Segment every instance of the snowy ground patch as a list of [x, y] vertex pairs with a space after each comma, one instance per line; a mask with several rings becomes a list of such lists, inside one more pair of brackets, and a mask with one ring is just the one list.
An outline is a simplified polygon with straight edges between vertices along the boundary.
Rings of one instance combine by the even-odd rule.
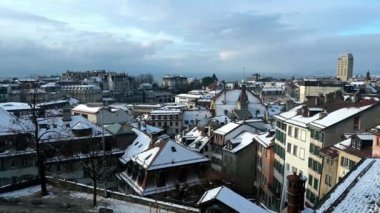
[[[98, 202], [97, 209], [101, 208], [105, 208], [112, 209], [114, 213], [122, 213], [126, 212], [131, 213], [141, 213], [148, 212], [146, 213], [155, 212], [159, 210], [154, 207], [147, 206], [129, 202], [119, 200], [110, 198], [104, 198], [100, 196], [97, 196]], [[70, 192], [70, 197], [75, 198], [91, 200], [93, 199], [93, 194], [80, 192]], [[159, 209], [160, 212], [171, 212], [164, 209]]]
[[32, 195], [41, 191], [41, 186], [39, 185], [35, 185], [37, 186], [33, 186], [25, 188], [18, 190], [13, 191], [0, 194], [0, 197], [5, 198], [17, 198]]

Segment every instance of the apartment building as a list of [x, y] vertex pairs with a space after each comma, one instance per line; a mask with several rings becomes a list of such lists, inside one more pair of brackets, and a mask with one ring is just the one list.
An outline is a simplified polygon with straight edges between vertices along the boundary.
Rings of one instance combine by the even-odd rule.
[[123, 109], [117, 108], [108, 107], [94, 106], [89, 106], [85, 104], [80, 104], [70, 110], [73, 115], [80, 115], [86, 118], [91, 122], [98, 125], [105, 125], [117, 123], [123, 125], [131, 122], [134, 121], [133, 117], [125, 111]]
[[148, 118], [146, 122], [151, 125], [157, 127], [162, 128], [167, 131], [166, 132], [168, 135], [173, 136], [180, 133], [182, 130], [182, 112], [183, 111], [174, 109], [175, 110], [155, 110], [151, 111]]
[[[345, 102], [339, 99], [331, 99], [318, 97], [309, 100], [304, 105], [296, 107], [288, 111], [275, 116], [276, 120], [275, 161], [274, 181], [273, 186], [278, 186], [283, 189], [288, 187], [285, 178], [288, 174], [295, 172], [300, 173], [308, 178], [308, 182], [306, 192], [306, 204], [312, 206], [321, 198], [320, 191], [320, 187], [322, 168], [322, 159], [319, 153], [320, 149], [334, 144], [338, 142], [345, 132], [350, 132], [354, 133], [361, 132], [366, 129], [379, 123], [380, 118], [372, 115], [380, 113], [380, 106], [378, 101], [372, 100], [363, 100], [356, 103], [351, 103]], [[282, 190], [281, 203], [280, 209], [283, 207], [287, 199], [284, 190]]]
[[[346, 132], [355, 133], [360, 133], [380, 123], [380, 117], [372, 115], [378, 115], [380, 112], [380, 105], [378, 101], [372, 100], [364, 100], [356, 103], [351, 103], [347, 105], [343, 105], [338, 109], [331, 112], [326, 115], [323, 115], [322, 118], [309, 123], [310, 135], [311, 138], [310, 143], [310, 150], [308, 163], [309, 169], [308, 177], [310, 183], [313, 178], [313, 187], [309, 184], [307, 185], [306, 194], [306, 201], [310, 204], [314, 204], [322, 197], [320, 189], [320, 184], [322, 180], [322, 158], [319, 154], [319, 149], [338, 143]], [[334, 103], [336, 107], [339, 104]]]
[[76, 99], [80, 102], [83, 103], [97, 102], [102, 100], [102, 92], [99, 86], [95, 85], [71, 85], [69, 86], [62, 86], [61, 88], [64, 94], [68, 97]]
[[256, 199], [261, 203], [262, 203], [269, 208], [275, 210], [276, 206], [278, 206], [279, 201], [279, 197], [273, 189], [273, 181], [274, 175], [273, 177], [274, 165], [274, 156], [275, 156], [273, 148], [274, 142], [274, 131], [270, 130], [270, 131], [263, 133], [255, 135], [253, 139], [256, 146], [257, 157], [256, 158], [256, 177], [254, 181], [255, 195]]
[[299, 101], [304, 102], [311, 98], [309, 97], [314, 97], [321, 96], [341, 90], [343, 85], [339, 82], [330, 81], [310, 80], [306, 80], [299, 83]]
[[213, 131], [213, 136], [212, 134], [211, 142], [208, 149], [209, 151], [208, 155], [211, 159], [211, 167], [217, 171], [222, 171], [223, 165], [223, 154], [222, 150], [229, 140], [233, 139], [241, 133], [245, 131], [254, 133], [257, 132], [265, 132], [268, 128], [261, 128], [259, 129], [255, 123], [262, 123], [264, 122], [259, 120], [255, 120], [251, 122], [247, 121], [247, 122], [242, 121], [236, 122], [230, 122]]
[[2, 108], [0, 106], [0, 121], [1, 119], [0, 128], [0, 186], [2, 186], [19, 182], [26, 180], [34, 179], [37, 175], [36, 154], [34, 147], [34, 139], [32, 133], [33, 129], [33, 125], [31, 121], [16, 117]]
[[341, 80], [344, 81], [348, 81], [352, 80], [353, 72], [353, 67], [354, 59], [352, 54], [350, 53], [344, 53], [346, 54], [341, 54], [338, 58], [337, 64], [336, 77]]
[[326, 147], [320, 150], [320, 154], [323, 158], [323, 167], [322, 176], [320, 184], [321, 185], [320, 189], [321, 199], [339, 182], [359, 163], [362, 159], [371, 157], [372, 155], [373, 137], [375, 136], [371, 133], [365, 132], [366, 133], [348, 134], [345, 135], [346, 139], [338, 143], [331, 146]]
[[163, 87], [175, 93], [183, 92], [187, 92], [189, 84], [188, 82], [188, 78], [183, 76], [177, 76], [167, 75], [162, 78], [162, 87]]
[[[280, 193], [281, 189], [287, 189], [287, 184], [284, 179], [289, 175], [295, 173], [305, 175], [308, 173], [308, 164], [310, 144], [310, 132], [307, 125], [311, 122], [318, 119], [322, 110], [321, 108], [316, 108], [308, 107], [305, 105], [300, 105], [288, 111], [275, 116], [276, 122], [276, 137], [274, 148], [276, 154], [274, 162], [274, 174], [273, 185], [276, 193]], [[287, 201], [285, 190], [282, 191], [281, 195], [281, 209], [283, 206], [286, 199]], [[277, 206], [279, 210], [280, 206]]]

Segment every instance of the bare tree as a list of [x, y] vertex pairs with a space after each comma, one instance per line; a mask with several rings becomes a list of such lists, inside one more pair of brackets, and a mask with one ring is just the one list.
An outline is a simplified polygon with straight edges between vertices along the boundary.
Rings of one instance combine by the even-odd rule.
[[40, 112], [37, 106], [38, 99], [37, 94], [38, 96], [38, 87], [37, 83], [33, 83], [32, 87], [30, 90], [32, 93], [32, 97], [30, 100], [29, 104], [31, 108], [31, 113], [32, 113], [31, 117], [34, 127], [34, 133], [35, 147], [37, 158], [37, 162], [38, 174], [40, 182], [41, 188], [41, 196], [44, 196], [48, 194], [46, 184], [46, 169], [45, 160], [46, 160], [43, 153], [40, 148], [40, 141], [41, 137], [39, 135], [39, 128], [38, 119]]
[[88, 143], [84, 144], [84, 146], [80, 157], [84, 159], [81, 162], [82, 168], [83, 166], [84, 171], [93, 182], [93, 206], [96, 206], [97, 202], [97, 190], [98, 182], [102, 180], [107, 181], [107, 176], [111, 171], [111, 165], [110, 163], [112, 159], [112, 150], [108, 150], [108, 146], [106, 152], [106, 145], [103, 137], [101, 144], [97, 140], [93, 140], [92, 141], [90, 137]]

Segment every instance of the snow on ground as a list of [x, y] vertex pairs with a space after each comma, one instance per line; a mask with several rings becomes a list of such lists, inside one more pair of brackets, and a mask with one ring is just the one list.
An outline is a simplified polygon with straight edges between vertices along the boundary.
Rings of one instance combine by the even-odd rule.
[[17, 198], [27, 196], [34, 194], [41, 191], [41, 186], [39, 185], [35, 185], [37, 186], [33, 186], [25, 188], [18, 190], [13, 191], [0, 194], [0, 197], [5, 198]]
[[[158, 211], [163, 213], [166, 212], [170, 212], [163, 209], [159, 209], [159, 210], [153, 207], [128, 202], [110, 198], [105, 198], [98, 196], [98, 203], [97, 208], [106, 208], [113, 209], [113, 213], [126, 213], [124, 212], [133, 213], [142, 213], [146, 212], [148, 213], [153, 212], [157, 212]], [[70, 192], [70, 197], [84, 199], [92, 200], [93, 196], [92, 194], [79, 192]]]

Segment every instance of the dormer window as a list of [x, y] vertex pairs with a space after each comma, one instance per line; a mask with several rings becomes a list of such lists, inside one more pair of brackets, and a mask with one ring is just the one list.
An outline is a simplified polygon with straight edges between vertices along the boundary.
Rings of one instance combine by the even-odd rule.
[[357, 139], [354, 139], [353, 137], [351, 144], [352, 147], [356, 149], [361, 149], [361, 141]]

